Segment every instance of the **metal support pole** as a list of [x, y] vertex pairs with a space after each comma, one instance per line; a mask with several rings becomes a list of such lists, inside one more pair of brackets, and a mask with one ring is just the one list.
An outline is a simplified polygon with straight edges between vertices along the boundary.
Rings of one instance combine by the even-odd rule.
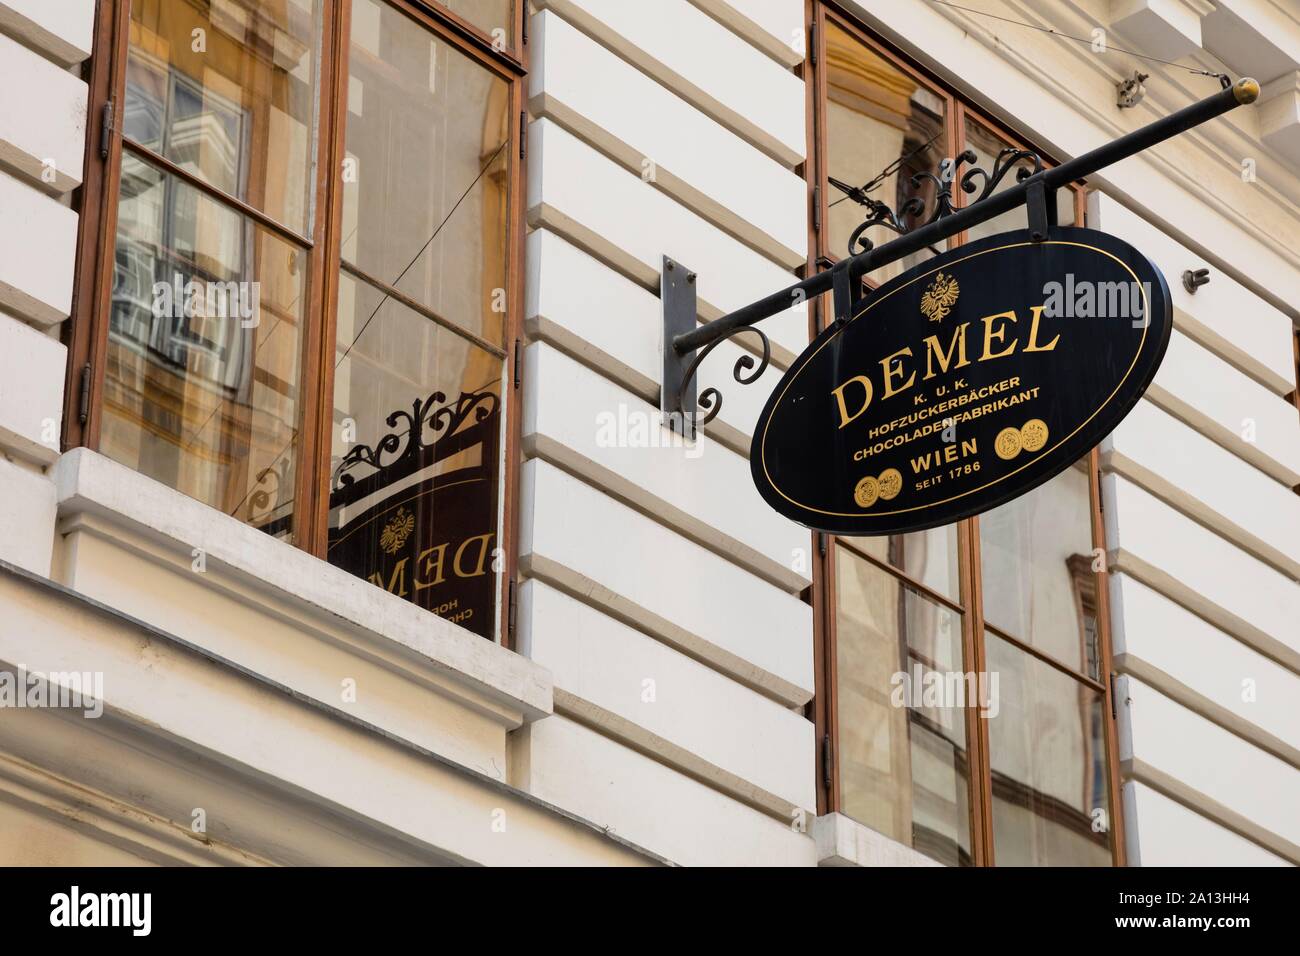
[[[977, 203], [899, 237], [883, 246], [847, 259], [841, 273], [852, 284], [872, 269], [886, 265], [1027, 203], [1031, 190], [1049, 200], [1056, 190], [1243, 105], [1254, 103], [1261, 89], [1255, 79], [1245, 78], [1213, 95], [1061, 165], [1036, 174]], [[819, 273], [720, 318], [671, 338], [671, 348], [679, 358], [730, 335], [736, 330], [781, 313], [797, 303], [832, 290], [834, 270]], [[1031, 224], [1031, 229], [1047, 227], [1047, 220]]]

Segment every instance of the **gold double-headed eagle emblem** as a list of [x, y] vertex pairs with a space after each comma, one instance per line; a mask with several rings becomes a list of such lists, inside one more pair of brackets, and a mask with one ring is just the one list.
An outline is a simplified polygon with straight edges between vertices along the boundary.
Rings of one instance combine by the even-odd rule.
[[404, 507], [399, 507], [395, 515], [382, 530], [379, 544], [384, 551], [391, 555], [396, 553], [403, 546], [415, 527], [415, 516], [407, 511]]
[[940, 321], [950, 313], [960, 294], [960, 288], [956, 279], [940, 271], [930, 285], [925, 289], [920, 302], [920, 311], [932, 321]]

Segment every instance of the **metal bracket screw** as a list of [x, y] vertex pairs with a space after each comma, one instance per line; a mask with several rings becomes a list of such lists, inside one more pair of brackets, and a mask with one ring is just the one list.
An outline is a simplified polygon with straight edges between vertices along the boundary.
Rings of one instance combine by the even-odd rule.
[[1198, 288], [1210, 282], [1209, 268], [1201, 268], [1196, 270], [1185, 270], [1182, 275], [1182, 284], [1189, 294], [1195, 294]]

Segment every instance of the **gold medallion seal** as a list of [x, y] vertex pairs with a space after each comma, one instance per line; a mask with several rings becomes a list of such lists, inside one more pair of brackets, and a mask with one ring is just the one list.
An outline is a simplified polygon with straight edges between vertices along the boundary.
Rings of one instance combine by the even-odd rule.
[[1049, 429], [1045, 422], [1039, 419], [1030, 419], [1020, 430], [1021, 443], [1024, 450], [1031, 453], [1039, 451], [1046, 445], [1049, 435]]
[[876, 478], [868, 476], [860, 480], [855, 487], [854, 494], [854, 500], [858, 506], [865, 509], [871, 507], [877, 500], [880, 494], [880, 488]]
[[882, 472], [878, 477], [879, 497], [884, 500], [891, 500], [897, 496], [902, 487], [902, 475], [897, 469], [889, 468]]
[[1009, 427], [1002, 430], [995, 440], [995, 451], [1000, 458], [1007, 460], [1015, 458], [1022, 449], [1022, 440], [1020, 430], [1014, 427]]

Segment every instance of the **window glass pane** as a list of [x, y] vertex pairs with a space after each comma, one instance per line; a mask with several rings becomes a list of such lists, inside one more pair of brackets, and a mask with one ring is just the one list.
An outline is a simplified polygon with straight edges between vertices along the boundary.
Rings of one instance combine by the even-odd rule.
[[506, 295], [509, 105], [509, 84], [395, 9], [372, 0], [355, 0], [352, 14], [341, 256], [377, 281], [389, 284], [442, 317], [495, 344], [501, 344]]
[[1086, 459], [1035, 490], [979, 517], [984, 611], [988, 623], [1095, 679], [1100, 680], [1096, 601], [1096, 573], [1093, 568], [1091, 509]]
[[257, 3], [217, 0], [201, 4], [182, 0], [133, 0], [131, 11], [124, 118], [124, 135], [301, 234], [310, 231], [312, 168], [314, 164], [314, 127], [320, 0], [264, 0]]
[[[992, 174], [999, 152], [1012, 146], [1010, 142], [980, 122], [967, 117], [964, 124], [966, 148], [975, 152], [978, 158], [974, 165]], [[968, 230], [969, 241], [1008, 231], [1027, 229], [1027, 210], [1023, 207], [1006, 212]], [[1074, 192], [1069, 188], [1056, 190], [1057, 223], [1064, 226], [1075, 224]], [[1017, 176], [1021, 168], [1033, 172], [1033, 161], [1019, 160], [993, 191], [999, 193], [1018, 184]], [[987, 183], [982, 177], [975, 177], [971, 182], [976, 188], [973, 195], [957, 190], [968, 204], [975, 201]], [[973, 167], [963, 164], [962, 175]]]
[[493, 569], [493, 549], [497, 548], [501, 359], [346, 273], [340, 276], [337, 336], [328, 561], [490, 639], [494, 634], [496, 576]]
[[298, 368], [307, 266], [305, 254], [231, 209], [128, 153], [123, 156], [100, 447], [101, 452], [189, 495], [277, 535], [287, 535], [293, 504], [293, 459], [297, 425]]
[[513, 47], [513, 5], [511, 0], [440, 0], [441, 3], [467, 22], [483, 31], [495, 40], [499, 38], [506, 47]]
[[993, 802], [994, 848], [996, 865], [1111, 866], [1107, 764], [1104, 742], [1104, 699], [1099, 693], [993, 635], [987, 633], [986, 660], [990, 673], [998, 676], [996, 708], [990, 711], [989, 729]]
[[[827, 84], [827, 165], [829, 177], [853, 188], [868, 185], [868, 196], [901, 213], [901, 206], [913, 195], [925, 200], [926, 217], [933, 208], [935, 188], [929, 181], [914, 189], [910, 181], [914, 174], [925, 171], [937, 173], [940, 160], [949, 154], [944, 122], [945, 100], [869, 49], [830, 20], [826, 28]], [[827, 193], [829, 249], [832, 256], [845, 257], [853, 231], [870, 213], [832, 183]], [[870, 279], [877, 284], [934, 254], [924, 251], [872, 272]], [[863, 236], [880, 246], [896, 235], [886, 228], [872, 227]], [[903, 221], [910, 227], [923, 220], [908, 218]]]
[[963, 701], [935, 685], [962, 681], [961, 618], [840, 546], [836, 552], [837, 622], [838, 757], [843, 812], [894, 839], [951, 865], [970, 864], [968, 778]]
[[852, 538], [853, 547], [905, 573], [913, 579], [954, 602], [960, 602], [960, 587], [958, 545], [958, 526], [954, 524], [902, 535]]

